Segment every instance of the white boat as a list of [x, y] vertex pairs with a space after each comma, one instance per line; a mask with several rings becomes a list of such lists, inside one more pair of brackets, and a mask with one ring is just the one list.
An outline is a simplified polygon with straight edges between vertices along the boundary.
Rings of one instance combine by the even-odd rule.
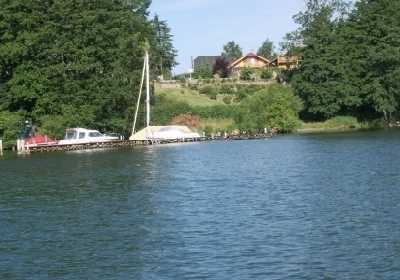
[[[146, 51], [145, 55], [141, 81], [139, 94], [138, 97], [131, 136], [130, 136], [129, 140], [134, 141], [188, 141], [195, 141], [202, 138], [199, 134], [188, 127], [180, 125], [160, 126], [150, 126], [150, 89], [149, 76], [150, 78], [149, 69], [149, 55], [147, 51]], [[138, 132], [136, 130], [136, 126], [138, 115], [141, 98], [143, 92], [144, 84], [146, 88], [146, 98], [145, 102], [146, 106], [146, 125], [143, 129]]]
[[96, 130], [91, 130], [83, 128], [72, 128], [66, 130], [65, 138], [64, 139], [59, 141], [58, 144], [61, 145], [82, 144], [91, 143], [97, 143], [115, 141], [119, 140], [119, 138], [114, 136], [111, 136], [103, 134]]
[[201, 138], [198, 132], [194, 132], [186, 126], [179, 126], [173, 125], [171, 126], [149, 126], [134, 134], [130, 138], [130, 140], [137, 141], [151, 140], [156, 141], [180, 141], [180, 140], [184, 141], [189, 139], [193, 140], [197, 140]]

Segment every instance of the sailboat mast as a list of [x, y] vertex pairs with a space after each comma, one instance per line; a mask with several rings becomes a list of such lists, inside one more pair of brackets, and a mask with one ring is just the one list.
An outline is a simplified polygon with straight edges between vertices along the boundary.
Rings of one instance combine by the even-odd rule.
[[149, 59], [149, 54], [147, 50], [146, 53], [145, 59], [146, 63], [146, 124], [148, 128], [150, 125], [150, 82]]
[[144, 58], [143, 65], [143, 67], [141, 79], [140, 89], [137, 103], [136, 108], [134, 120], [132, 131], [132, 136], [136, 131], [136, 127], [138, 115], [140, 103], [141, 98], [143, 90], [144, 80], [145, 80], [146, 62], [146, 58]]

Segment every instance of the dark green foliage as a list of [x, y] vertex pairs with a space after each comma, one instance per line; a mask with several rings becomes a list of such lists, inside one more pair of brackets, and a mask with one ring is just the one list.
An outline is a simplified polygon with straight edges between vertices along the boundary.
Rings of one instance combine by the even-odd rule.
[[264, 41], [262, 45], [257, 52], [257, 55], [264, 57], [268, 59], [272, 59], [273, 58], [275, 54], [274, 53], [274, 43], [268, 39], [265, 41]]
[[354, 9], [349, 13], [345, 1], [335, 1], [309, 0], [307, 10], [296, 17], [297, 21], [301, 26], [298, 32], [301, 36], [304, 46], [302, 50], [303, 60], [301, 67], [294, 75], [292, 80], [295, 91], [305, 102], [305, 114], [315, 119], [324, 119], [343, 114], [356, 116], [365, 119], [371, 119], [382, 117], [388, 120], [399, 112], [400, 89], [400, 2], [387, 0], [362, 0], [357, 2]]
[[0, 137], [3, 141], [4, 148], [9, 148], [16, 145], [16, 140], [18, 137], [20, 132], [24, 125], [24, 118], [23, 114], [19, 112], [14, 113], [3, 111], [2, 113], [0, 110]]
[[210, 106], [206, 107], [204, 106], [200, 107], [200, 106], [192, 108], [192, 113], [193, 115], [197, 115], [205, 119], [209, 118], [224, 119], [232, 118], [235, 116], [237, 107], [236, 105], [216, 105], [214, 106]]
[[55, 1], [43, 0], [26, 1], [22, 0], [0, 0], [0, 111], [18, 112], [22, 110], [26, 112], [26, 116], [32, 118], [35, 125], [42, 126], [42, 131], [54, 136], [60, 136], [62, 129], [71, 126], [85, 126], [102, 130], [128, 133], [130, 129], [133, 109], [137, 95], [143, 60], [144, 50], [149, 44], [153, 66], [152, 73], [160, 73], [158, 65], [162, 65], [163, 71], [169, 71], [174, 64], [174, 52], [168, 36], [165, 22], [159, 22], [158, 26], [162, 29], [162, 36], [155, 31], [156, 22], [147, 20], [147, 11], [150, 1], [146, 0], [129, 1], [121, 0], [74, 1], [64, 0]]
[[298, 113], [302, 108], [302, 103], [300, 99], [293, 94], [290, 88], [278, 85], [274, 85], [264, 90], [262, 90], [249, 97], [244, 100], [237, 111], [235, 118], [235, 122], [240, 130], [253, 133], [262, 132], [266, 128], [273, 128], [277, 129], [281, 132], [291, 132], [300, 125]]
[[219, 90], [220, 94], [229, 95], [233, 95], [235, 94], [237, 90], [234, 85], [225, 84], [221, 86]]
[[254, 71], [252, 69], [248, 68], [243, 68], [245, 69], [241, 70], [240, 77], [240, 79], [245, 81], [249, 81], [254, 79]]
[[232, 42], [228, 42], [225, 46], [224, 44], [222, 56], [226, 58], [227, 60], [232, 62], [233, 61], [243, 56], [242, 50], [240, 46], [236, 43], [234, 41], [230, 41]]
[[186, 102], [173, 101], [169, 99], [164, 96], [160, 96], [155, 98], [155, 104], [152, 109], [153, 123], [159, 125], [168, 125], [174, 117], [181, 115], [188, 114], [192, 114], [192, 109]]
[[226, 96], [223, 98], [223, 102], [228, 105], [232, 103], [232, 97], [228, 96]]
[[171, 71], [173, 67], [177, 65], [175, 58], [176, 58], [177, 52], [173, 45], [171, 31], [166, 22], [159, 19], [158, 15], [155, 16], [151, 23], [155, 32], [153, 48], [152, 49], [152, 62], [155, 66], [156, 74], [161, 75], [165, 78], [171, 78]]
[[219, 92], [218, 93], [218, 88], [217, 88], [213, 86], [207, 85], [201, 88], [200, 87], [199, 93], [205, 95], [206, 95], [211, 99], [216, 100], [217, 96]]
[[213, 78], [213, 74], [211, 70], [207, 67], [201, 67], [197, 69], [196, 69], [194, 73], [193, 74], [193, 78], [196, 79], [209, 79]]
[[272, 71], [268, 69], [264, 69], [264, 71], [263, 69], [260, 75], [261, 79], [268, 80], [272, 79], [273, 75]]

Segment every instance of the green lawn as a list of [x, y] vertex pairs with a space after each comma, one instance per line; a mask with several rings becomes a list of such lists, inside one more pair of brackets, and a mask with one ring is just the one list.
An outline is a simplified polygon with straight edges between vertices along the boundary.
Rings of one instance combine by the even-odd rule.
[[208, 97], [204, 95], [201, 95], [196, 91], [188, 89], [159, 89], [154, 93], [158, 96], [163, 95], [167, 97], [176, 101], [180, 101], [188, 103], [191, 106], [211, 106], [224, 104], [222, 100], [223, 96], [218, 96], [217, 100], [213, 100]]

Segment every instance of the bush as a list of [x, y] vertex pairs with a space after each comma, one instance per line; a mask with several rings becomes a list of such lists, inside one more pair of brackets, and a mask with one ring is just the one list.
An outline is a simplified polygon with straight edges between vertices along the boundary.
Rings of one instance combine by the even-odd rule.
[[[191, 113], [191, 108], [188, 103], [177, 101], [173, 101], [163, 96], [160, 96], [155, 98], [155, 104], [152, 109], [153, 113], [152, 114], [152, 120], [155, 124], [162, 125], [167, 125], [171, 122], [174, 117], [185, 114]], [[140, 123], [142, 122], [137, 122]]]
[[235, 87], [231, 85], [230, 85], [225, 84], [221, 86], [219, 90], [220, 94], [229, 95], [234, 95], [236, 92]]
[[4, 148], [10, 148], [15, 145], [16, 145], [16, 141], [22, 128], [23, 128], [23, 124], [24, 118], [22, 113], [16, 113], [5, 111], [1, 111], [0, 114], [0, 138], [4, 140], [3, 141]]
[[302, 103], [300, 99], [292, 93], [291, 89], [280, 85], [274, 85], [251, 96], [245, 99], [243, 103], [239, 107], [239, 109], [235, 117], [235, 121], [238, 127], [242, 130], [250, 131], [254, 133], [263, 131], [264, 128], [273, 128], [277, 129], [281, 132], [290, 132], [300, 126], [300, 121], [298, 115], [299, 112], [302, 108]]
[[272, 79], [273, 75], [272, 71], [268, 69], [264, 69], [261, 73], [260, 75], [261, 79], [265, 80], [269, 80]]
[[197, 69], [193, 74], [193, 78], [198, 79], [209, 79], [213, 78], [213, 74], [211, 70], [208, 68], [206, 67], [202, 67], [204, 68]]
[[203, 86], [199, 91], [200, 94], [206, 95], [211, 99], [215, 100], [217, 99], [218, 91], [216, 87], [210, 86]]
[[254, 72], [253, 70], [249, 68], [246, 68], [242, 70], [240, 74], [240, 79], [245, 81], [249, 81], [254, 79]]
[[228, 105], [231, 104], [232, 100], [232, 97], [228, 96], [226, 96], [223, 98], [223, 102]]

